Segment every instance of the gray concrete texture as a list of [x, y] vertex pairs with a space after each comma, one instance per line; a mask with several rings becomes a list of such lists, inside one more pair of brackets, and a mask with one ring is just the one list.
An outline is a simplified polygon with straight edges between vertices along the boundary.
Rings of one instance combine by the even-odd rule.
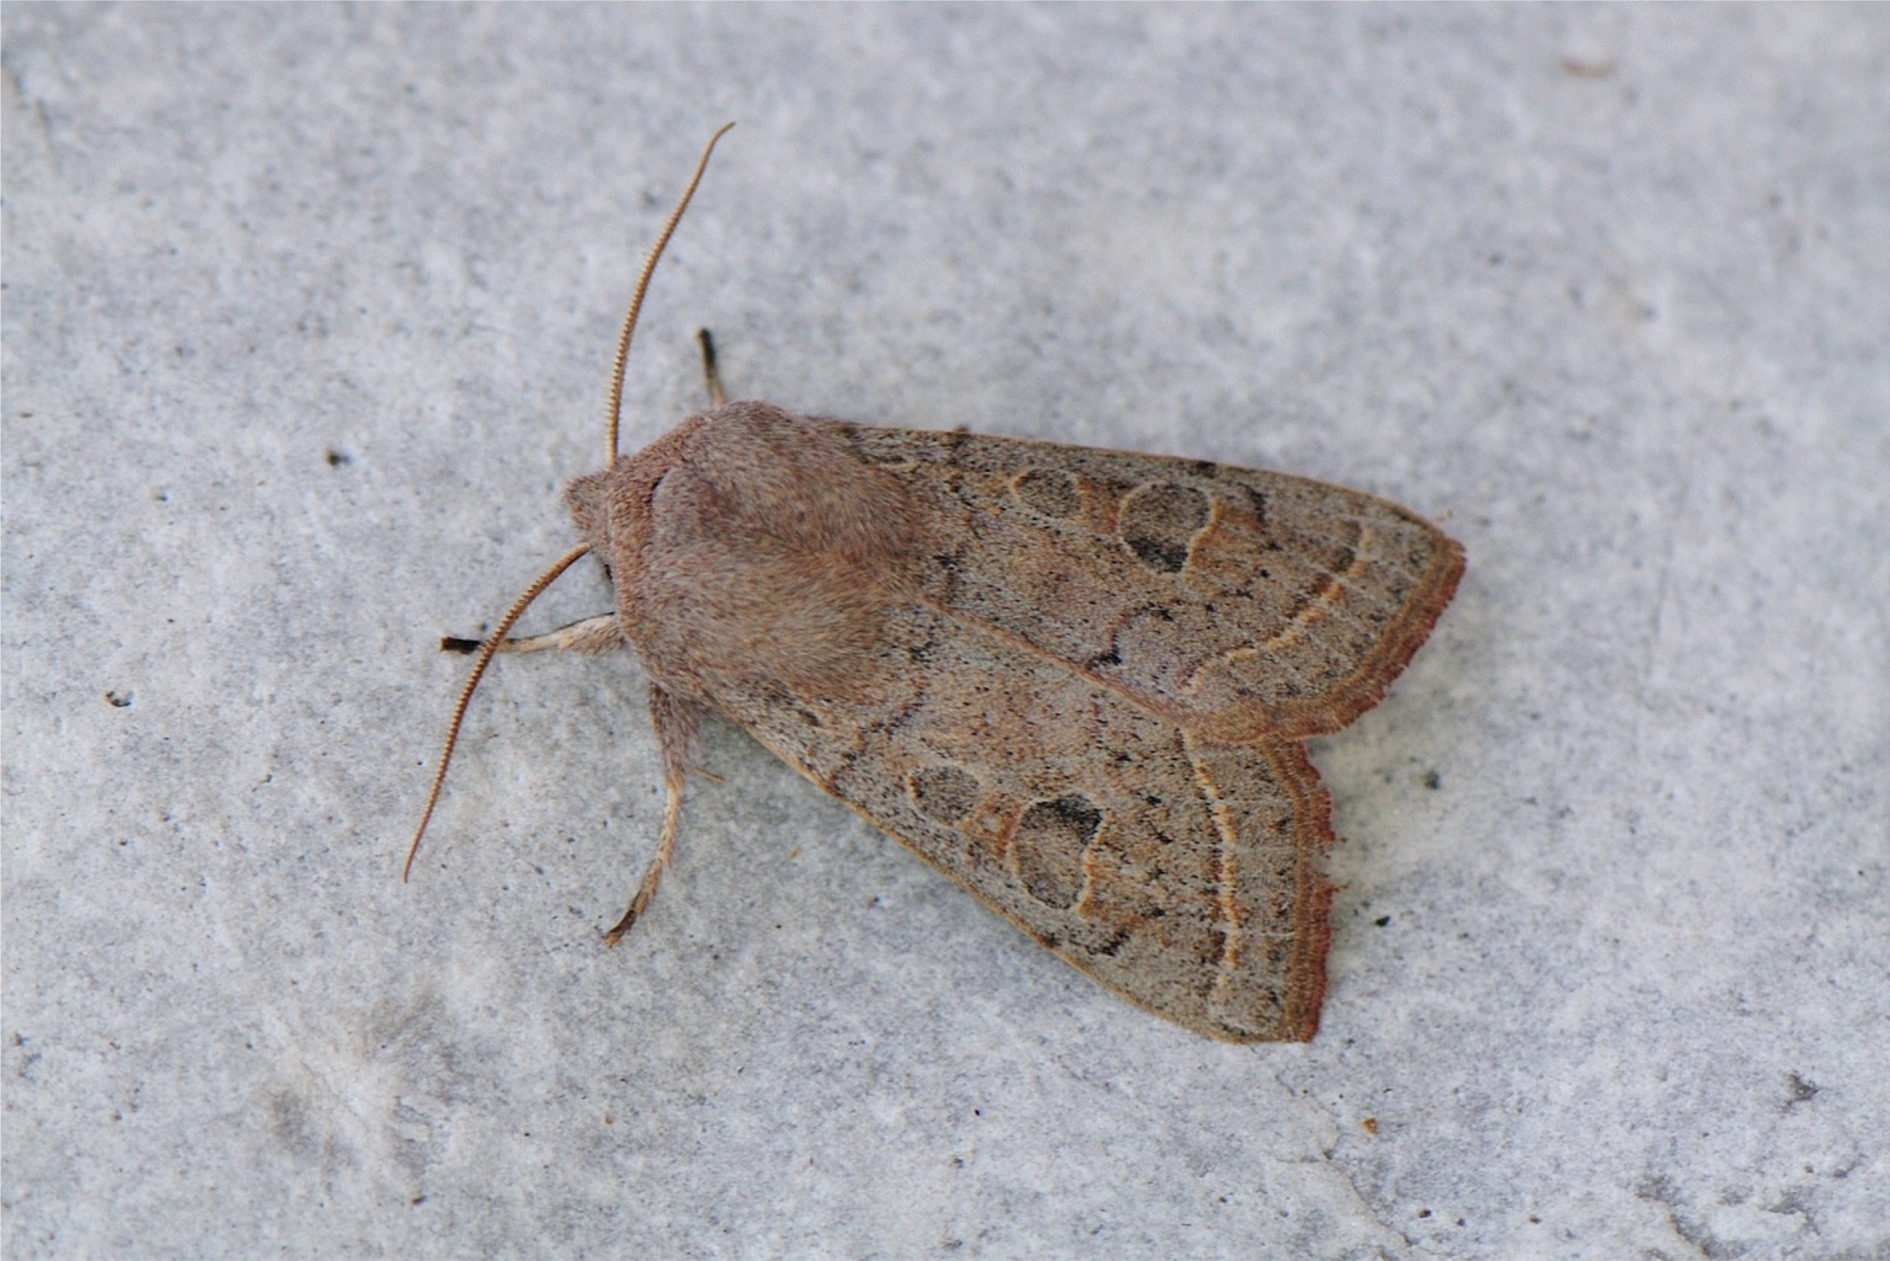
[[[481, 1256], [1885, 1257], [1890, 1236], [1890, 8], [66, 7], [4, 8], [4, 1244], [7, 1257]], [[1222, 1046], [1162, 1023], [1091, 985], [726, 724], [711, 728], [676, 862], [646, 921], [614, 952], [599, 944], [653, 850], [662, 790], [635, 659], [505, 659], [475, 701], [454, 776], [411, 885], [398, 869], [464, 662], [433, 650], [439, 634], [476, 632], [573, 539], [560, 484], [600, 465], [609, 346], [634, 271], [712, 127], [738, 119], [657, 278], [630, 366], [626, 446], [642, 445], [700, 404], [693, 330], [714, 327], [733, 391], [810, 412], [1185, 455], [1297, 472], [1383, 494], [1443, 520], [1471, 558], [1458, 599], [1383, 707], [1313, 750], [1336, 802], [1338, 900], [1324, 1028], [1309, 1046]], [[606, 607], [588, 565], [530, 615], [544, 628]]]

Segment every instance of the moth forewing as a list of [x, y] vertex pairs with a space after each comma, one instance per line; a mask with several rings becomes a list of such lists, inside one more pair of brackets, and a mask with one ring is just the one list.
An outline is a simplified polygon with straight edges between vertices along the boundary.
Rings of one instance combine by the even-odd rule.
[[[1394, 506], [1344, 490], [1313, 520], [1299, 506], [1318, 484], [1216, 465], [956, 434], [860, 428], [824, 421], [819, 433], [900, 482], [918, 529], [898, 559], [906, 590], [860, 575], [859, 586], [894, 591], [873, 612], [845, 696], [783, 686], [778, 676], [728, 682], [713, 703], [827, 791], [840, 797], [1068, 961], [1143, 1006], [1207, 1035], [1236, 1040], [1309, 1038], [1317, 1025], [1331, 894], [1323, 857], [1331, 841], [1329, 799], [1296, 736], [1341, 725], [1400, 670], [1455, 584], [1461, 556], [1443, 535]], [[1312, 635], [1315, 624], [1346, 628], [1296, 677], [1259, 692], [1248, 653]], [[1368, 540], [1390, 538], [1399, 546], [1372, 551]]]

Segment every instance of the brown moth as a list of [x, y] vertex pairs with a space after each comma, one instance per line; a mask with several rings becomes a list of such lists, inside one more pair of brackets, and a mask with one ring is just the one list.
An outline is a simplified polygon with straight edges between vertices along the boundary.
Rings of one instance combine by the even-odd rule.
[[[623, 918], [607, 936], [614, 944], [644, 910], [672, 851], [698, 722], [716, 711], [1061, 957], [1133, 1002], [1204, 1035], [1233, 1041], [1310, 1039], [1318, 1026], [1330, 929], [1330, 802], [1302, 742], [1343, 727], [1377, 702], [1431, 631], [1464, 569], [1461, 547], [1423, 519], [1384, 499], [1291, 476], [1187, 460], [946, 432], [902, 431], [799, 416], [762, 402], [724, 403], [706, 333], [703, 342], [712, 406], [628, 459], [617, 455], [617, 420], [627, 348], [651, 273], [726, 126], [713, 137], [642, 271], [614, 361], [608, 467], [571, 483], [566, 494], [582, 544], [535, 581], [485, 640], [458, 704], [414, 847], [430, 817], [472, 688], [496, 651], [634, 649], [649, 679], [650, 710], [663, 751], [667, 801], [658, 850]], [[507, 638], [524, 607], [585, 553], [598, 557], [615, 589], [616, 611], [535, 638]]]

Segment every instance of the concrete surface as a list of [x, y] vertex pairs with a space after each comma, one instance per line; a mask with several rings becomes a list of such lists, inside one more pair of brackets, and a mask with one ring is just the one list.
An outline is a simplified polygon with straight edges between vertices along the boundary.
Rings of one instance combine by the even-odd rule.
[[[8, 1257], [593, 1256], [1884, 1257], [1890, 1251], [1890, 73], [1890, 9], [1868, 8], [931, 8], [55, 7], [5, 6], [4, 1240]], [[436, 635], [479, 629], [572, 540], [559, 485], [599, 465], [610, 340], [636, 266], [712, 126], [738, 119], [660, 273], [632, 359], [626, 444], [647, 442], [699, 403], [693, 329], [714, 327], [735, 392], [855, 418], [1071, 440], [1283, 468], [1378, 491], [1445, 520], [1471, 557], [1459, 599], [1384, 707], [1314, 750], [1338, 804], [1340, 897], [1324, 1030], [1309, 1047], [1218, 1046], [1144, 1016], [1057, 962], [729, 728], [714, 729], [676, 863], [646, 923], [616, 952], [598, 944], [653, 848], [660, 780], [634, 660], [508, 659], [485, 686], [413, 884], [397, 872], [464, 662], [433, 651]], [[534, 626], [602, 609], [601, 580], [587, 571], [556, 587]]]

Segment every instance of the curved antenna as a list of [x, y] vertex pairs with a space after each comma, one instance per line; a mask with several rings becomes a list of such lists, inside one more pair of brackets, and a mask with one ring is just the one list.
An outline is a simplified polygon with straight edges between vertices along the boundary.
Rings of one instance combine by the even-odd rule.
[[424, 811], [411, 843], [402, 871], [403, 883], [407, 881], [421, 841], [441, 793], [447, 770], [470, 699], [489, 663], [513, 627], [529, 606], [555, 579], [590, 550], [587, 544], [572, 550], [539, 575], [515, 601], [495, 628], [483, 642], [468, 679], [456, 703]]
[[718, 129], [705, 146], [690, 182], [664, 226], [641, 271], [620, 335], [613, 364], [612, 381], [607, 409], [608, 429], [608, 468], [617, 458], [621, 408], [627, 356], [640, 309], [653, 272], [675, 228], [691, 200], [717, 142], [735, 124], [731, 121]]

